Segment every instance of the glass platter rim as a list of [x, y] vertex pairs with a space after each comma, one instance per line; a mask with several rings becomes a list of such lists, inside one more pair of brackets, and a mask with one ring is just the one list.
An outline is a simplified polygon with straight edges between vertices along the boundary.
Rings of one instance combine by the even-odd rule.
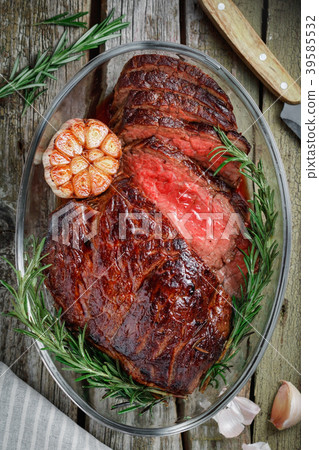
[[36, 342], [41, 358], [54, 380], [70, 399], [89, 416], [105, 426], [133, 435], [148, 436], [160, 436], [171, 435], [187, 431], [205, 422], [227, 405], [246, 383], [256, 369], [267, 348], [278, 318], [287, 282], [289, 267], [291, 247], [291, 211], [288, 186], [283, 165], [278, 148], [269, 127], [257, 105], [239, 81], [218, 62], [204, 53], [181, 44], [158, 41], [139, 41], [118, 46], [104, 52], [97, 56], [86, 64], [65, 86], [57, 95], [44, 114], [34, 134], [27, 157], [22, 176], [17, 203], [15, 244], [16, 252], [16, 263], [18, 270], [24, 273], [23, 249], [24, 237], [24, 223], [25, 209], [31, 170], [36, 150], [44, 130], [57, 106], [74, 87], [81, 80], [93, 70], [101, 64], [109, 61], [113, 58], [127, 52], [151, 50], [166, 52], [175, 52], [199, 62], [217, 71], [219, 76], [231, 87], [252, 115], [264, 138], [272, 158], [279, 188], [283, 218], [283, 248], [280, 266], [280, 273], [274, 302], [265, 327], [264, 339], [258, 344], [249, 364], [226, 394], [206, 411], [193, 418], [180, 423], [158, 428], [148, 428], [136, 427], [117, 422], [100, 414], [83, 399], [68, 383], [59, 372], [48, 352], [40, 350], [42, 346]]

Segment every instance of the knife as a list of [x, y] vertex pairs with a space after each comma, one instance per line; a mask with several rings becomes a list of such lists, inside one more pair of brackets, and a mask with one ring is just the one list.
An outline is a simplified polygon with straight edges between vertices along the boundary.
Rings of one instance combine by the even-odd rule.
[[234, 3], [230, 0], [198, 0], [204, 11], [215, 26], [246, 64], [272, 93], [285, 102], [280, 116], [292, 131], [300, 138], [301, 134], [301, 89], [297, 83], [282, 66], [252, 27]]

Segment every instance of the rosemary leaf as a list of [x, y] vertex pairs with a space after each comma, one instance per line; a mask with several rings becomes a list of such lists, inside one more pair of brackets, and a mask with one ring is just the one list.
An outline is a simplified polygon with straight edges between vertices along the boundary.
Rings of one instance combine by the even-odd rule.
[[80, 12], [72, 15], [67, 12], [65, 12], [52, 17], [41, 22], [34, 24], [37, 25], [44, 25], [48, 24], [64, 26], [72, 27], [76, 27], [87, 28], [87, 23], [85, 22], [77, 21], [77, 19], [82, 17], [88, 14], [88, 12]]

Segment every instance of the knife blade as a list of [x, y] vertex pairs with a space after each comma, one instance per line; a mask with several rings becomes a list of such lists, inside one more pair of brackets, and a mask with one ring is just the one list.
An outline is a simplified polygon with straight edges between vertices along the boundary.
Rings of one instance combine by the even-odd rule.
[[199, 0], [203, 10], [216, 27], [240, 57], [262, 82], [268, 88], [278, 97], [285, 102], [280, 116], [296, 135], [300, 138], [301, 121], [301, 91], [300, 87], [297, 83], [288, 73], [279, 62], [246, 19], [234, 3], [230, 0]]
[[281, 112], [280, 116], [282, 119], [291, 130], [301, 139], [301, 104], [295, 105], [291, 105], [287, 103], [284, 103], [284, 106], [282, 111]]

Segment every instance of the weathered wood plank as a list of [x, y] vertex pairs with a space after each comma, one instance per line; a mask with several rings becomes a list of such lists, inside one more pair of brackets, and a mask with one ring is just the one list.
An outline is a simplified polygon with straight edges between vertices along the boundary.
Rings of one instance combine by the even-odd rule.
[[[2, 154], [0, 160], [1, 180], [0, 193], [1, 191], [0, 254], [14, 261], [14, 228], [16, 201], [24, 162], [34, 129], [41, 119], [41, 115], [58, 92], [65, 84], [83, 65], [83, 60], [60, 70], [57, 82], [50, 82], [48, 92], [37, 101], [35, 105], [36, 110], [30, 108], [24, 117], [21, 117], [23, 101], [18, 95], [2, 100], [0, 104], [0, 113], [1, 127], [0, 146]], [[8, 2], [1, 2], [0, 11], [2, 24], [1, 71], [5, 76], [9, 74], [17, 56], [21, 57], [20, 68], [33, 61], [38, 52], [54, 46], [63, 31], [62, 27], [47, 26], [35, 27], [34, 24], [44, 19], [65, 11], [75, 12], [89, 9], [90, 0], [52, 3], [42, 0], [33, 4], [20, 1], [15, 2], [14, 7]], [[77, 408], [57, 386], [42, 363], [35, 346], [28, 349], [33, 342], [28, 338], [17, 333], [12, 329], [18, 325], [13, 319], [1, 316], [0, 321], [1, 332], [0, 337], [0, 358], [8, 365], [13, 364], [12, 370], [25, 381], [41, 393], [70, 417], [75, 420], [77, 416]], [[9, 297], [1, 287], [2, 311], [7, 312], [10, 308]], [[10, 282], [9, 269], [0, 261], [1, 277]], [[76, 29], [69, 29], [70, 40], [77, 39], [83, 31]], [[24, 355], [14, 364], [20, 356]]]
[[[201, 50], [218, 61], [240, 81], [258, 104], [259, 98], [259, 82], [219, 33], [204, 13], [197, 1], [191, 0], [186, 0], [185, 7], [186, 22], [185, 26], [186, 32], [186, 44], [195, 49]], [[253, 2], [249, 0], [236, 0], [234, 2], [249, 21], [257, 33], [261, 36], [262, 18], [262, 0], [258, 0]]]
[[106, 12], [110, 12], [113, 7], [115, 11], [115, 16], [125, 14], [125, 20], [131, 23], [129, 27], [123, 30], [120, 37], [111, 41], [107, 45], [107, 49], [118, 45], [135, 41], [150, 40], [157, 40], [173, 42], [180, 42], [179, 11], [179, 0], [141, 0], [127, 1], [103, 0], [102, 5], [102, 17]]
[[[257, 370], [255, 388], [256, 402], [260, 405], [262, 410], [259, 416], [255, 419], [253, 434], [255, 441], [268, 441], [272, 450], [289, 449], [300, 449], [300, 425], [284, 431], [278, 431], [268, 422], [273, 400], [282, 379], [289, 380], [300, 389], [300, 375], [291, 366], [300, 371], [300, 142], [279, 118], [282, 107], [280, 100], [274, 104], [276, 98], [265, 89], [263, 108], [265, 112], [265, 117], [274, 135], [283, 160], [287, 176], [292, 204], [292, 255], [288, 285], [280, 317], [271, 342], [277, 352], [272, 347], [268, 347], [267, 351]], [[267, 44], [295, 80], [300, 74], [300, 4], [297, 0], [288, 3], [283, 0], [270, 0], [267, 30]]]

